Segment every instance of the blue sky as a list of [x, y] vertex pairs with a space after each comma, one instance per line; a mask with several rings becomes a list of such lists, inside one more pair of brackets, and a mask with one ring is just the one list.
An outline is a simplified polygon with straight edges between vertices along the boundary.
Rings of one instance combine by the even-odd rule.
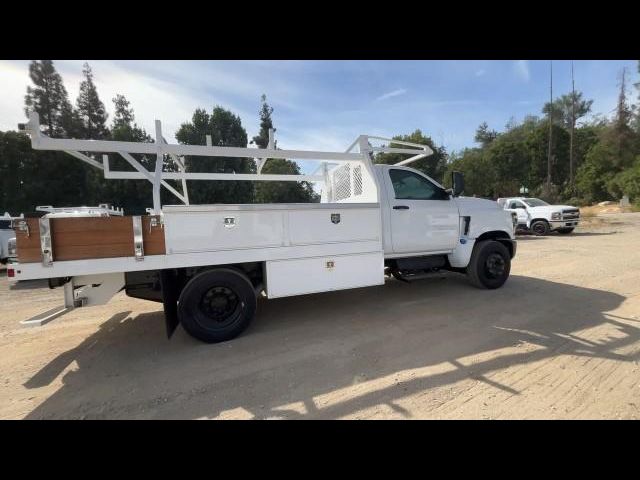
[[[538, 114], [549, 95], [549, 62], [519, 60], [475, 61], [117, 61], [89, 60], [101, 98], [111, 114], [114, 94], [122, 93], [131, 101], [138, 123], [152, 133], [155, 118], [162, 120], [165, 135], [171, 142], [180, 123], [189, 120], [196, 107], [210, 109], [217, 104], [239, 114], [250, 137], [257, 133], [260, 96], [264, 92], [273, 108], [279, 148], [344, 150], [358, 134], [386, 136], [409, 133], [418, 128], [451, 151], [474, 145], [473, 140], [475, 129], [485, 120], [493, 128], [501, 131], [512, 116], [521, 121], [526, 114]], [[618, 61], [575, 61], [576, 88], [594, 101], [593, 112], [609, 115], [615, 107], [621, 69], [628, 66], [630, 99], [637, 100], [637, 92], [631, 84], [639, 80], [636, 60]], [[0, 130], [15, 129], [18, 122], [24, 121], [23, 99], [28, 82], [28, 61], [0, 61]], [[74, 102], [77, 96], [83, 61], [54, 61]], [[554, 96], [570, 91], [570, 61], [554, 61]]]

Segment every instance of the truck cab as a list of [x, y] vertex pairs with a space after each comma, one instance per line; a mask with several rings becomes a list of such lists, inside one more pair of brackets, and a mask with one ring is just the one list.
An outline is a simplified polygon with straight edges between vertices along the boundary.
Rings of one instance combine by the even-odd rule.
[[543, 236], [555, 231], [561, 234], [570, 234], [579, 225], [580, 219], [580, 211], [577, 207], [565, 205], [552, 205], [538, 198], [520, 197], [511, 197], [507, 198], [499, 198], [498, 203], [507, 211], [513, 212], [517, 215], [518, 229], [529, 231], [538, 236]]
[[501, 210], [495, 202], [483, 199], [455, 196], [453, 191], [445, 189], [442, 185], [422, 172], [406, 166], [384, 165], [376, 164], [375, 170], [380, 188], [383, 224], [384, 228], [383, 237], [385, 257], [393, 257], [442, 253], [447, 254], [450, 262], [459, 263], [460, 252], [467, 244], [472, 248], [475, 239], [483, 235], [492, 232], [506, 240], [513, 240], [513, 217]]

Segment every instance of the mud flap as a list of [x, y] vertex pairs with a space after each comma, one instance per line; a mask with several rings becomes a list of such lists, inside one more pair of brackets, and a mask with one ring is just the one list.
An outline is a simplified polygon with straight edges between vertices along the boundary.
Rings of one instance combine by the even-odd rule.
[[167, 337], [170, 339], [176, 328], [179, 322], [177, 314], [178, 288], [178, 282], [176, 272], [172, 270], [162, 270], [160, 273], [160, 280], [165, 318]]

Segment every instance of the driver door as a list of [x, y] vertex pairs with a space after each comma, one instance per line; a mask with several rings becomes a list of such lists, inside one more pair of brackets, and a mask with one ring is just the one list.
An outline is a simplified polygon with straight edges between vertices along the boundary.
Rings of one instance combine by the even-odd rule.
[[424, 176], [410, 169], [396, 168], [389, 168], [385, 177], [385, 182], [389, 200], [390, 218], [392, 244], [394, 253], [414, 253], [451, 251], [456, 247], [459, 236], [459, 214], [456, 202], [440, 187]]
[[518, 200], [510, 200], [507, 210], [512, 211], [517, 213], [518, 219], [518, 224], [522, 225], [526, 225], [528, 220], [528, 213], [524, 204], [524, 203]]

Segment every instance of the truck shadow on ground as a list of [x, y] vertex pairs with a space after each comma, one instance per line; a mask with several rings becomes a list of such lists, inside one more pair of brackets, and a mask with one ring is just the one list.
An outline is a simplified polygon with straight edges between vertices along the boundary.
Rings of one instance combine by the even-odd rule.
[[[489, 377], [496, 371], [563, 355], [571, 355], [633, 361], [638, 355], [620, 355], [616, 350], [640, 341], [640, 325], [629, 324], [626, 319], [604, 313], [617, 308], [625, 298], [614, 293], [513, 275], [502, 289], [491, 291], [473, 289], [461, 275], [446, 274], [444, 279], [434, 278], [408, 284], [390, 280], [384, 286], [265, 301], [260, 301], [257, 320], [240, 338], [222, 344], [206, 345], [191, 339], [180, 327], [171, 341], [166, 340], [161, 312], [133, 315], [123, 312], [102, 323], [99, 330], [76, 347], [57, 356], [24, 384], [28, 389], [50, 385], [73, 360], [78, 368], [64, 374], [62, 387], [31, 412], [26, 418], [209, 418], [230, 415], [251, 418], [333, 418], [355, 414], [364, 409], [385, 405], [404, 418], [412, 414], [397, 404], [402, 398], [471, 378], [514, 396], [521, 394], [517, 384], [502, 384]], [[594, 342], [581, 338], [579, 331], [608, 323], [618, 334]], [[523, 344], [536, 345], [536, 349], [518, 349]], [[504, 348], [502, 355], [487, 354]], [[481, 356], [480, 361], [468, 362], [474, 356]], [[402, 381], [393, 380], [405, 372]]]

